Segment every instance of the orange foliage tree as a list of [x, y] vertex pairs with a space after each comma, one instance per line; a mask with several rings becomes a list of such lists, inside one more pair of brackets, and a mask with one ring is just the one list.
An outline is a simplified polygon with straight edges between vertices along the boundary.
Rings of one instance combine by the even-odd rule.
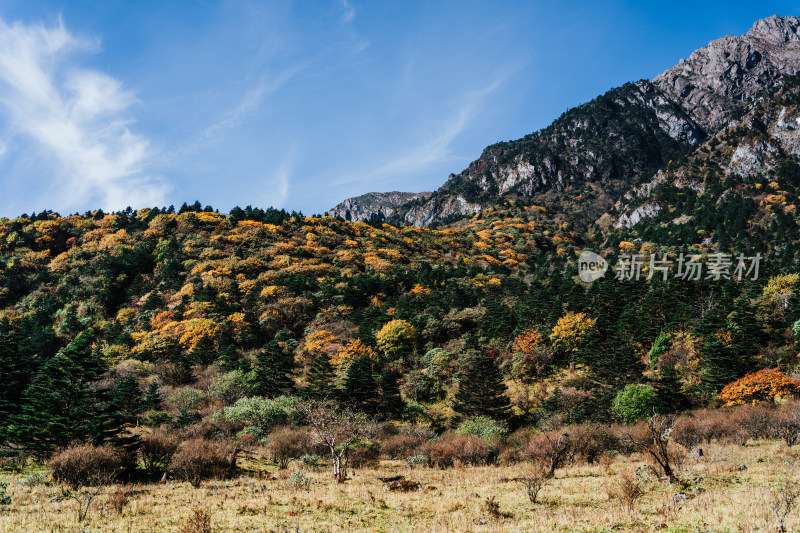
[[724, 406], [730, 406], [756, 402], [764, 400], [780, 398], [795, 395], [800, 391], [800, 381], [785, 376], [776, 368], [764, 369], [747, 375], [725, 386], [719, 394], [719, 398], [725, 402]]

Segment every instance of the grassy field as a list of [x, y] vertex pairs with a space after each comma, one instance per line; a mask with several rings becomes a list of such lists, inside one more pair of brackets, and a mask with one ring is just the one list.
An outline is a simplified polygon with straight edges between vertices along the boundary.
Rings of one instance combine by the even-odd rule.
[[[268, 463], [251, 460], [242, 462], [249, 474], [234, 479], [206, 481], [199, 489], [182, 482], [135, 485], [121, 511], [115, 508], [113, 495], [125, 486], [104, 487], [93, 501], [85, 521], [79, 525], [76, 500], [62, 497], [62, 487], [51, 484], [25, 482], [30, 474], [0, 474], [0, 481], [8, 482], [13, 501], [0, 513], [0, 532], [52, 532], [273, 531], [592, 531], [656, 531], [673, 532], [778, 531], [778, 523], [773, 504], [785, 505], [786, 483], [798, 478], [795, 464], [800, 455], [800, 446], [790, 448], [781, 443], [763, 441], [744, 446], [711, 445], [704, 447], [705, 456], [687, 458], [680, 471], [684, 486], [659, 481], [646, 467], [646, 459], [638, 455], [562, 469], [540, 494], [540, 503], [531, 504], [515, 478], [519, 475], [521, 466], [441, 469], [410, 468], [400, 461], [383, 461], [379, 469], [357, 470], [344, 485], [331, 482], [326, 467], [307, 472], [308, 484], [293, 482], [292, 473], [300, 469], [298, 463], [281, 472]], [[634, 474], [644, 488], [644, 494], [629, 511], [621, 500], [613, 496], [624, 474]], [[378, 477], [401, 475], [428, 486], [424, 490], [406, 493], [388, 492]], [[800, 498], [785, 520], [786, 531], [800, 531]], [[675, 494], [683, 493], [689, 498], [676, 502]], [[496, 502], [494, 513], [486, 500]], [[209, 518], [205, 524], [195, 514]]]

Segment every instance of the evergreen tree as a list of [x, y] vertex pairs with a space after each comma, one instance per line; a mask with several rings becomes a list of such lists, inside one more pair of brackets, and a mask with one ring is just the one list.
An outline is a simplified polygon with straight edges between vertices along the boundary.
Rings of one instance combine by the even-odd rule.
[[103, 369], [100, 360], [91, 349], [92, 335], [84, 330], [70, 344], [46, 363], [23, 394], [20, 412], [12, 416], [7, 433], [8, 442], [39, 455], [45, 455], [74, 441], [101, 441], [103, 434], [103, 410], [98, 408], [101, 401], [98, 392], [91, 384], [100, 374]]
[[488, 354], [479, 354], [473, 358], [465, 374], [461, 380], [454, 399], [453, 409], [458, 413], [466, 417], [481, 416], [486, 416], [499, 420], [504, 420], [508, 418], [510, 413], [510, 403], [506, 394], [507, 388], [503, 381], [500, 370]]
[[402, 399], [399, 387], [397, 374], [389, 369], [385, 369], [379, 376], [379, 382], [381, 394], [380, 405], [379, 409], [381, 414], [387, 417], [398, 418], [402, 415], [405, 407], [405, 403]]
[[230, 372], [241, 368], [241, 363], [235, 346], [231, 344], [223, 350], [219, 357], [219, 361], [221, 369], [227, 372]]
[[208, 365], [214, 362], [217, 357], [217, 353], [214, 345], [214, 341], [209, 335], [203, 335], [195, 344], [190, 353], [189, 356], [190, 361], [195, 365]]
[[378, 384], [374, 377], [372, 360], [367, 356], [363, 356], [352, 361], [346, 375], [344, 386], [344, 396], [347, 402], [356, 409], [366, 413], [373, 414], [377, 412], [379, 395]]
[[142, 397], [142, 392], [135, 377], [133, 376], [127, 376], [116, 383], [111, 393], [111, 403], [112, 407], [120, 416], [125, 421], [132, 422], [141, 411], [143, 406]]
[[145, 394], [143, 405], [144, 409], [149, 410], [160, 410], [162, 399], [159, 391], [160, 385], [158, 381], [154, 379], [149, 384]]
[[254, 370], [255, 375], [256, 391], [258, 395], [268, 397], [275, 397], [286, 394], [290, 394], [294, 388], [294, 383], [291, 375], [294, 365], [293, 354], [282, 348], [278, 340], [274, 339], [267, 344], [263, 351], [258, 354]]
[[304, 392], [306, 396], [312, 399], [333, 399], [337, 394], [335, 383], [335, 370], [328, 357], [323, 355], [314, 359], [307, 373], [307, 386]]

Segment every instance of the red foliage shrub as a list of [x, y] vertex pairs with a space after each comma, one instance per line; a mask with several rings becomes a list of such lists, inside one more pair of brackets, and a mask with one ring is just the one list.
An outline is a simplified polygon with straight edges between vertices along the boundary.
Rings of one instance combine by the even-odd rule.
[[126, 466], [126, 455], [114, 448], [107, 446], [96, 446], [88, 445], [73, 445], [54, 455], [48, 463], [55, 480], [65, 483], [75, 490], [83, 486], [93, 486], [109, 484], [114, 480], [119, 470]]
[[369, 442], [362, 442], [349, 447], [347, 454], [347, 465], [352, 468], [364, 468], [377, 467], [379, 462], [380, 454], [380, 448], [377, 444]]
[[402, 434], [386, 438], [382, 443], [380, 450], [382, 455], [390, 459], [404, 459], [415, 454], [417, 448], [427, 440], [419, 436], [407, 434]]
[[297, 459], [310, 452], [313, 446], [310, 434], [304, 430], [294, 429], [290, 427], [280, 427], [271, 432], [268, 438], [267, 445], [267, 450], [273, 461], [277, 464], [280, 469], [285, 469], [293, 459]]
[[224, 477], [230, 473], [233, 465], [232, 455], [234, 451], [231, 446], [222, 443], [209, 441], [201, 438], [197, 438], [183, 442], [179, 447], [170, 464], [170, 469], [179, 477], [189, 482], [197, 488], [204, 479]]
[[166, 470], [173, 456], [177, 450], [179, 442], [176, 436], [164, 428], [160, 428], [141, 436], [139, 444], [139, 454], [146, 470], [151, 473], [157, 470]]
[[458, 463], [464, 465], [483, 465], [495, 463], [498, 459], [501, 447], [498, 441], [469, 435], [457, 435], [447, 434], [434, 441], [430, 441], [421, 447], [422, 453], [427, 456], [429, 465], [444, 469], [451, 467]]

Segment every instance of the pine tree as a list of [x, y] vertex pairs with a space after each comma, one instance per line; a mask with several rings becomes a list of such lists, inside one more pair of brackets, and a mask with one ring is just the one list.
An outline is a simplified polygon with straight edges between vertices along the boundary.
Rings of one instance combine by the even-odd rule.
[[100, 359], [92, 352], [92, 335], [86, 331], [79, 334], [69, 345], [48, 361], [34, 378], [23, 395], [20, 412], [12, 416], [7, 433], [8, 442], [39, 455], [45, 455], [74, 441], [102, 441], [103, 421], [103, 409], [98, 408], [102, 398], [91, 384], [100, 374], [103, 369]]
[[258, 354], [254, 370], [255, 375], [256, 391], [258, 395], [268, 397], [275, 397], [291, 393], [295, 387], [291, 374], [294, 366], [293, 355], [282, 348], [278, 340], [274, 339], [268, 343], [264, 350]]
[[220, 366], [222, 370], [228, 372], [240, 369], [241, 363], [235, 345], [230, 345], [223, 350], [219, 357]]
[[489, 355], [481, 354], [474, 357], [460, 383], [454, 399], [453, 409], [458, 413], [466, 417], [481, 416], [486, 416], [499, 420], [504, 420], [508, 418], [510, 413], [510, 402], [506, 395], [507, 388], [503, 381], [501, 372]]
[[214, 345], [214, 341], [209, 335], [203, 335], [195, 344], [189, 355], [189, 360], [195, 365], [208, 365], [214, 362], [217, 357], [217, 353]]
[[363, 356], [352, 361], [346, 375], [344, 386], [344, 396], [347, 402], [356, 409], [369, 414], [377, 413], [379, 395], [378, 384], [374, 377], [372, 360], [367, 356]]
[[146, 391], [143, 404], [144, 409], [149, 410], [160, 410], [162, 399], [159, 391], [160, 385], [158, 381], [154, 379], [150, 382]]
[[309, 398], [314, 399], [333, 399], [337, 394], [335, 383], [335, 370], [329, 359], [325, 354], [314, 359], [308, 371], [306, 380], [308, 384], [304, 391], [305, 395]]
[[380, 408], [380, 413], [388, 417], [399, 418], [402, 414], [405, 408], [405, 403], [402, 399], [399, 388], [397, 374], [389, 369], [382, 371], [379, 377], [379, 381], [381, 393]]
[[142, 397], [142, 392], [135, 377], [133, 376], [127, 376], [116, 383], [111, 393], [111, 405], [114, 410], [119, 413], [122, 420], [129, 422], [133, 421], [137, 415], [141, 412], [143, 406]]

